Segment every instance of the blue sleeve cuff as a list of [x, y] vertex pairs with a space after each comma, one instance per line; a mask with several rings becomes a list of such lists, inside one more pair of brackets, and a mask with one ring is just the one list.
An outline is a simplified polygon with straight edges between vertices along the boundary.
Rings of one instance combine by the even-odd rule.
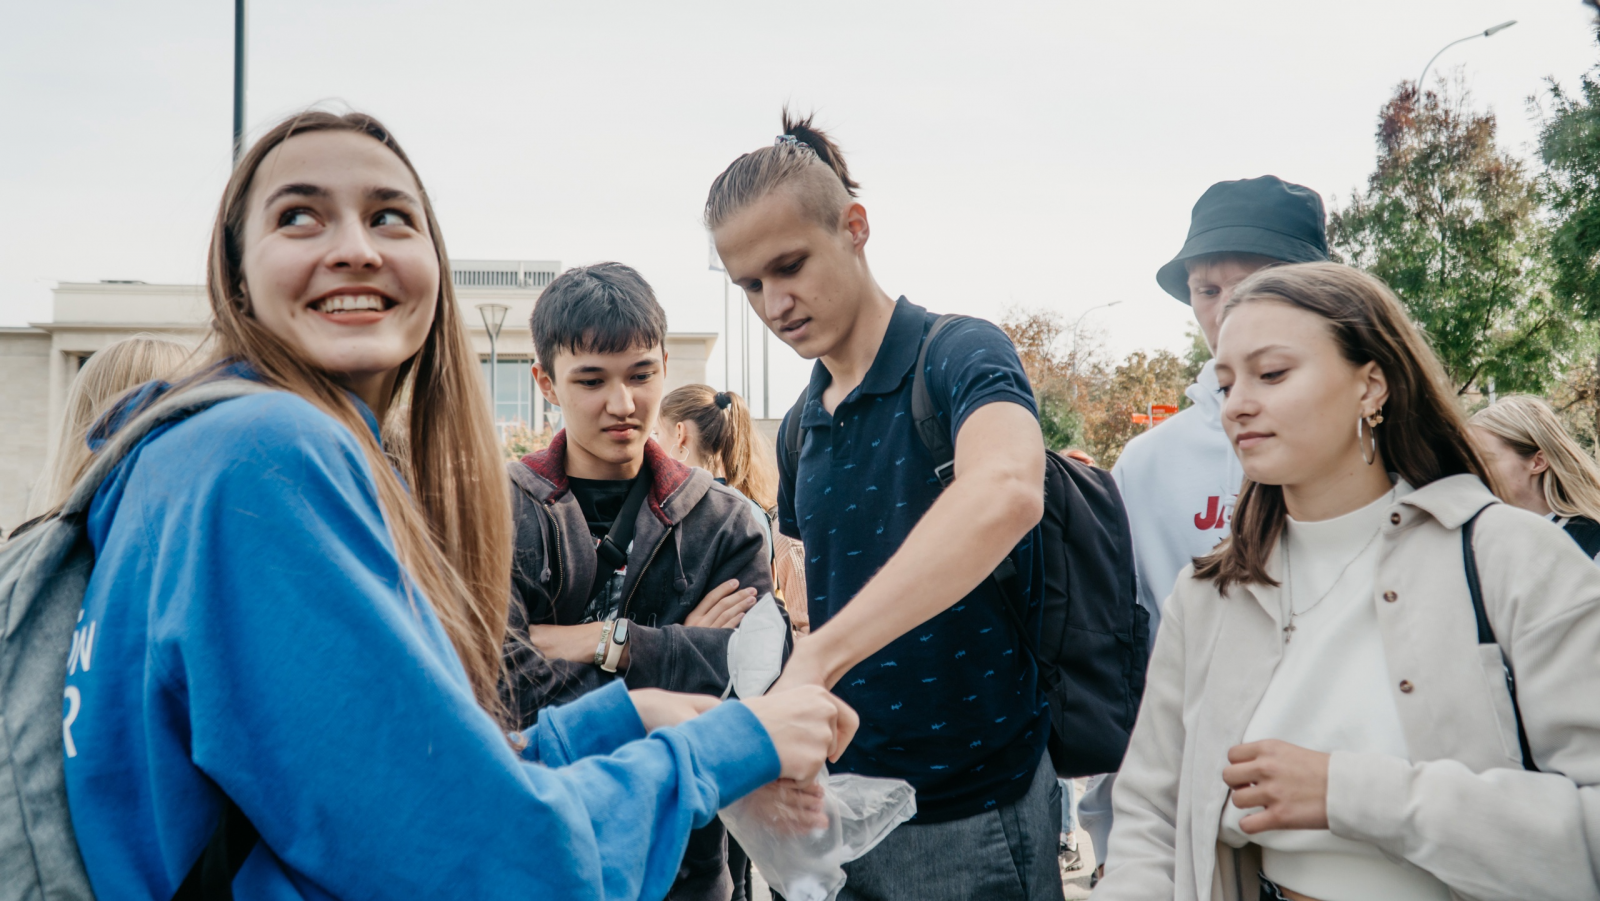
[[781, 766], [775, 747], [765, 729], [753, 713], [742, 702], [730, 700], [695, 718], [673, 728], [685, 737], [691, 747], [697, 773], [716, 788], [719, 808], [731, 803], [779, 777]]
[[993, 403], [1006, 402], [1017, 404], [1032, 413], [1037, 420], [1039, 415], [1035, 400], [1032, 396], [1023, 393], [1013, 386], [1001, 384], [967, 399], [959, 421], [955, 423], [952, 429], [952, 442], [959, 433], [973, 413], [983, 407]]
[[619, 679], [568, 704], [545, 708], [539, 712], [538, 721], [523, 733], [527, 741], [522, 752], [522, 758], [554, 766], [563, 766], [585, 757], [610, 753], [628, 742], [645, 737], [644, 726], [623, 682]]

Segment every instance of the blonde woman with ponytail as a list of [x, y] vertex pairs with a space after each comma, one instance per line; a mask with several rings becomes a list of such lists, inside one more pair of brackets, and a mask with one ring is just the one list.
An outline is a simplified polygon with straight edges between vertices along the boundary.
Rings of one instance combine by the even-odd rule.
[[718, 479], [750, 500], [755, 518], [766, 533], [775, 582], [796, 630], [803, 633], [809, 630], [806, 605], [803, 546], [799, 542], [772, 531], [771, 522], [776, 503], [776, 475], [772, 450], [756, 429], [745, 400], [736, 392], [719, 392], [707, 385], [693, 384], [672, 391], [663, 399], [660, 428], [668, 454], [688, 465], [708, 470]]
[[1600, 563], [1600, 466], [1572, 439], [1547, 403], [1532, 396], [1512, 396], [1486, 407], [1471, 418], [1469, 432], [1495, 478], [1502, 500], [1544, 516], [1559, 524], [1591, 558]]
[[724, 804], [781, 775], [807, 779], [850, 731], [849, 714], [822, 691], [729, 703], [616, 685], [544, 714], [530, 729], [509, 732], [500, 695], [512, 541], [508, 490], [474, 355], [455, 304], [443, 240], [422, 182], [391, 133], [371, 116], [308, 111], [272, 128], [242, 157], [222, 195], [206, 273], [213, 318], [208, 363], [188, 380], [147, 386], [108, 413], [107, 433], [152, 402], [221, 379], [243, 379], [271, 389], [222, 402], [144, 437], [103, 484], [87, 515], [95, 559], [67, 677], [66, 780], [74, 832], [96, 896], [171, 898], [208, 844], [220, 838], [239, 861], [232, 896], [285, 898], [550, 897], [583, 899], [661, 897], [672, 881], [689, 832]]

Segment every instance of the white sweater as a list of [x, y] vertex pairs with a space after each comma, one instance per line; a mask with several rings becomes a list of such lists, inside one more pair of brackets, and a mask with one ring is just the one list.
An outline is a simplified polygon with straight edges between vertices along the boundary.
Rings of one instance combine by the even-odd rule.
[[[1336, 519], [1314, 522], [1288, 520], [1285, 538], [1288, 566], [1284, 604], [1297, 612], [1285, 653], [1246, 729], [1244, 742], [1274, 738], [1323, 752], [1344, 751], [1365, 752], [1409, 759], [1408, 748], [1390, 686], [1390, 678], [1377, 616], [1374, 583], [1379, 554], [1378, 533], [1389, 505], [1412, 490], [1402, 481], [1373, 503]], [[1373, 845], [1340, 838], [1325, 830], [1286, 830], [1246, 835], [1237, 828], [1245, 812], [1228, 802], [1223, 811], [1221, 840], [1237, 848], [1251, 841], [1261, 846], [1263, 869], [1270, 880], [1320, 901], [1362, 901], [1379, 898], [1394, 901], [1448, 901], [1449, 892], [1442, 882], [1412, 864], [1391, 862]], [[1291, 622], [1287, 608], [1281, 622]]]
[[1194, 404], [1128, 443], [1112, 470], [1128, 512], [1136, 567], [1138, 601], [1150, 614], [1150, 633], [1153, 643], [1164, 603], [1173, 590], [1178, 574], [1196, 557], [1210, 552], [1227, 534], [1243, 472], [1220, 422], [1221, 398], [1214, 370], [1215, 361], [1208, 361], [1185, 394]]

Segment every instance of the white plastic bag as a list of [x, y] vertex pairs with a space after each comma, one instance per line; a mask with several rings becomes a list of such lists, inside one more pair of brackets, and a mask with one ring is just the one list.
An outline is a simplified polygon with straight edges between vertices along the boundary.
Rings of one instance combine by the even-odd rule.
[[770, 797], [758, 792], [724, 808], [719, 817], [773, 889], [790, 901], [832, 901], [847, 880], [842, 865], [861, 857], [878, 844], [893, 829], [916, 814], [914, 789], [904, 780], [868, 777], [848, 773], [832, 774], [819, 774], [827, 820], [826, 828], [798, 832], [784, 807], [767, 803]]
[[[903, 780], [829, 773], [825, 770], [817, 776], [828, 826], [814, 829], [797, 826], [797, 808], [783, 804], [777, 792], [764, 789], [726, 807], [719, 813], [722, 821], [772, 887], [789, 901], [832, 901], [847, 880], [842, 865], [867, 853], [897, 826], [916, 814], [913, 786]], [[786, 627], [772, 596], [768, 593], [746, 615], [729, 642], [728, 659], [731, 689], [744, 699], [764, 694], [780, 673]]]

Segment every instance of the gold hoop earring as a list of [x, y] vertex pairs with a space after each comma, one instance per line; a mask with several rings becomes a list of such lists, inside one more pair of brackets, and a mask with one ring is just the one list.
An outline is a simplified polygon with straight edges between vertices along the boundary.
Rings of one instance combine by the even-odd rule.
[[[1358, 415], [1357, 428], [1357, 437], [1364, 461], [1368, 465], [1374, 464], [1377, 456], [1377, 443], [1375, 431], [1375, 427], [1383, 422], [1383, 417], [1379, 411], [1365, 416]], [[1362, 438], [1362, 427], [1364, 423], [1367, 428], [1371, 450], [1368, 452], [1367, 441]]]

